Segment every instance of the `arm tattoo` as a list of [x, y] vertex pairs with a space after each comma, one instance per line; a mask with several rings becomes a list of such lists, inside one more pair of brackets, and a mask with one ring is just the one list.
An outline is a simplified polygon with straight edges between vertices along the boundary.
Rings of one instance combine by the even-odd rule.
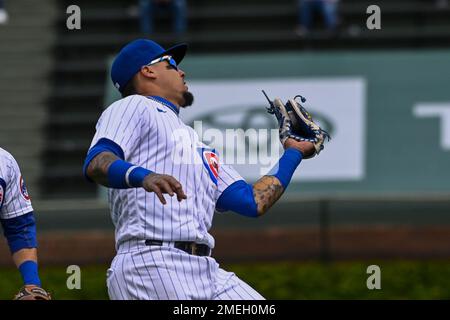
[[109, 152], [102, 152], [96, 156], [90, 163], [87, 169], [87, 174], [90, 178], [96, 182], [105, 186], [108, 186], [108, 171], [110, 164], [119, 159], [117, 156]]
[[256, 182], [253, 186], [253, 192], [256, 204], [257, 204], [257, 211], [259, 216], [264, 214], [281, 196], [284, 191], [284, 189], [280, 181], [276, 177], [272, 176], [264, 176]]

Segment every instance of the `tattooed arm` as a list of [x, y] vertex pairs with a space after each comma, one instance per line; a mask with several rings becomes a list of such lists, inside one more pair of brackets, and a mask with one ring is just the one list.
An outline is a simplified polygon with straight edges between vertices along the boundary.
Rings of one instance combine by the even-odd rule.
[[87, 169], [86, 173], [89, 178], [98, 183], [104, 186], [108, 187], [108, 170], [111, 164], [120, 158], [110, 152], [102, 152], [96, 156], [90, 163]]
[[[262, 215], [280, 198], [284, 191], [289, 181], [285, 182], [285, 187], [277, 176], [267, 175], [257, 181], [253, 186], [253, 195], [257, 206], [257, 210], [258, 216]], [[303, 141], [301, 142], [296, 141], [293, 139], [287, 139], [284, 146], [286, 148], [284, 149], [293, 148], [299, 151], [304, 155], [305, 154], [309, 155], [313, 151], [313, 147], [312, 143]], [[292, 175], [293, 171], [289, 173]], [[296, 166], [292, 169], [295, 170]]]
[[253, 185], [247, 183], [244, 179], [238, 180], [227, 186], [223, 191], [216, 202], [216, 210], [219, 212], [232, 211], [241, 215], [251, 217], [257, 217], [266, 213], [281, 196], [288, 185], [296, 169], [300, 163], [304, 155], [308, 155], [315, 150], [314, 145], [310, 142], [298, 142], [293, 139], [287, 139], [284, 146], [286, 150], [278, 162], [269, 173], [261, 178]]
[[284, 189], [280, 181], [274, 176], [262, 176], [253, 186], [253, 193], [255, 201], [257, 206], [257, 210], [258, 216], [262, 215], [280, 198], [284, 191]]
[[[166, 201], [163, 194], [168, 194], [171, 196], [176, 195], [179, 202], [187, 198], [180, 183], [173, 177], [165, 174], [157, 174], [148, 170], [148, 173], [141, 178], [142, 180], [134, 187], [143, 187], [146, 191], [155, 193], [161, 202], [161, 203], [165, 205]], [[92, 159], [87, 168], [86, 173], [87, 176], [94, 181], [106, 187], [111, 187], [108, 178], [108, 172], [111, 164], [120, 159], [113, 153], [105, 151], [100, 153]], [[125, 186], [127, 189], [129, 186]]]

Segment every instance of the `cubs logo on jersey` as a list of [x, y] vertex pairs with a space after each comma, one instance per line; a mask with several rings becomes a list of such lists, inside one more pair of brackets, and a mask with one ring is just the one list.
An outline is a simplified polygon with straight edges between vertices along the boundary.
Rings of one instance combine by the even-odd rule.
[[[220, 163], [220, 154], [201, 142], [195, 130], [184, 123], [171, 108], [169, 102], [162, 103], [156, 100], [137, 95], [133, 95], [115, 102], [104, 111], [96, 126], [96, 133], [91, 144], [91, 148], [97, 144], [100, 139], [108, 139], [119, 145], [125, 155], [125, 161], [139, 165], [155, 172], [174, 176], [180, 183], [188, 196], [187, 201], [175, 202], [170, 201], [165, 205], [160, 204], [154, 193], [148, 192], [142, 188], [119, 189], [109, 188], [108, 193], [112, 219], [116, 229], [116, 248], [129, 248], [128, 243], [129, 239], [161, 239], [165, 241], [196, 241], [214, 247], [214, 238], [207, 232], [211, 226], [217, 199], [226, 188], [234, 182], [243, 179], [231, 166]], [[193, 216], [200, 217], [198, 223], [191, 223]], [[182, 138], [174, 140], [174, 132], [178, 138], [180, 132]], [[126, 127], [135, 128], [129, 131]]]
[[28, 193], [22, 179], [19, 166], [13, 156], [4, 149], [0, 148], [0, 219], [10, 219], [33, 211]]
[[4, 200], [6, 188], [6, 184], [4, 180], [0, 178], [0, 209], [2, 208]]
[[30, 195], [29, 197], [28, 191], [25, 184], [22, 175], [20, 178], [20, 191], [24, 199], [28, 201], [30, 200]]
[[209, 174], [211, 179], [215, 185], [217, 185], [217, 181], [219, 174], [219, 161], [218, 156], [215, 151], [214, 149], [200, 148], [198, 150], [203, 161], [203, 163]]

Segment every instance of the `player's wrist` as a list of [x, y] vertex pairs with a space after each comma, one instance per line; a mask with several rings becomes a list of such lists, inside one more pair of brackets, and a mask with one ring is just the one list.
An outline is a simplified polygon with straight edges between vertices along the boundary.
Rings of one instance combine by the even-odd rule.
[[19, 266], [19, 271], [21, 274], [23, 281], [24, 285], [30, 285], [41, 286], [41, 282], [39, 278], [38, 271], [38, 266], [36, 261], [30, 260], [28, 260], [24, 262]]
[[123, 160], [115, 160], [110, 166], [108, 170], [108, 186], [112, 188], [121, 189], [141, 187], [146, 176], [153, 172], [149, 170], [141, 167], [133, 165]]
[[303, 158], [303, 155], [299, 149], [290, 147], [286, 149], [279, 161], [272, 169], [267, 175], [271, 175], [275, 177], [279, 180], [282, 185], [284, 190], [286, 189], [296, 169], [300, 163]]
[[153, 172], [147, 169], [140, 167], [135, 167], [135, 168], [131, 170], [127, 178], [128, 178], [128, 184], [133, 187], [142, 187], [144, 181], [147, 176], [153, 173]]
[[284, 156], [285, 157], [287, 156], [293, 159], [297, 159], [295, 161], [299, 163], [302, 159], [303, 158], [303, 154], [302, 150], [293, 146], [291, 147], [286, 148], [282, 157]]
[[284, 145], [284, 149], [286, 150], [290, 149], [294, 149], [301, 153], [303, 157], [304, 155], [308, 156], [314, 152], [314, 147], [313, 143], [304, 141], [299, 142], [292, 138], [288, 138], [285, 143]]

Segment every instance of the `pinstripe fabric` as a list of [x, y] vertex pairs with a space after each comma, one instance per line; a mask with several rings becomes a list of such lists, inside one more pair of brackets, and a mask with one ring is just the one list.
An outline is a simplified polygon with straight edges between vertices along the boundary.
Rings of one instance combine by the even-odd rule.
[[177, 249], [169, 247], [142, 246], [129, 251], [120, 253], [115, 257], [107, 274], [107, 282], [109, 297], [114, 300], [221, 300], [264, 300], [262, 296], [233, 273], [222, 270], [212, 257], [202, 257], [191, 255]]
[[181, 151], [196, 157], [201, 156], [190, 148], [195, 146], [206, 147], [200, 141], [196, 132], [182, 122], [171, 108], [157, 101], [139, 95], [135, 95], [117, 101], [104, 111], [97, 124], [91, 147], [101, 138], [107, 138], [119, 144], [124, 152], [125, 160], [135, 165], [141, 166], [158, 173], [172, 175], [182, 184], [188, 199], [180, 202], [166, 195], [167, 205], [162, 205], [154, 193], [148, 193], [143, 188], [131, 189], [109, 189], [108, 193], [112, 220], [116, 228], [116, 247], [131, 239], [156, 239], [168, 241], [194, 241], [207, 244], [213, 249], [215, 240], [208, 232], [211, 226], [216, 201], [226, 187], [242, 177], [231, 167], [221, 164], [219, 168], [218, 184], [214, 184], [202, 161], [197, 158], [197, 163], [180, 163], [174, 160], [176, 149], [176, 137], [172, 133], [178, 130], [183, 130], [190, 141], [189, 146], [183, 146]]
[[0, 219], [8, 219], [20, 216], [33, 211], [30, 199], [24, 191], [26, 189], [23, 182], [19, 166], [13, 156], [2, 148], [0, 148], [0, 178], [4, 180], [6, 184], [5, 190], [1, 190], [1, 197], [4, 198], [2, 207], [0, 209]]
[[212, 299], [217, 300], [264, 300], [264, 297], [243, 281], [237, 277], [234, 273], [226, 271], [220, 268], [219, 268], [215, 274], [216, 276], [216, 288], [215, 293]]
[[[118, 189], [109, 189], [108, 194], [112, 220], [115, 226], [116, 248], [118, 253], [107, 272], [108, 291], [111, 299], [215, 299], [227, 297], [239, 299], [263, 298], [235, 276], [221, 271], [213, 258], [190, 255], [172, 247], [150, 247], [143, 244], [147, 238], [173, 243], [173, 241], [191, 241], [207, 244], [210, 248], [214, 248], [214, 238], [209, 234], [217, 200], [229, 185], [242, 178], [233, 168], [224, 164], [219, 165], [217, 178], [210, 166], [208, 159], [203, 150], [212, 151], [199, 140], [197, 133], [190, 127], [185, 125], [171, 107], [151, 98], [135, 95], [117, 101], [105, 110], [98, 121], [91, 147], [102, 137], [115, 141], [123, 150], [126, 161], [161, 174], [167, 174], [176, 178], [183, 186], [187, 199], [179, 202], [165, 194], [167, 205], [162, 205], [154, 193], [148, 193], [142, 188]], [[184, 156], [191, 161], [178, 161]]]

